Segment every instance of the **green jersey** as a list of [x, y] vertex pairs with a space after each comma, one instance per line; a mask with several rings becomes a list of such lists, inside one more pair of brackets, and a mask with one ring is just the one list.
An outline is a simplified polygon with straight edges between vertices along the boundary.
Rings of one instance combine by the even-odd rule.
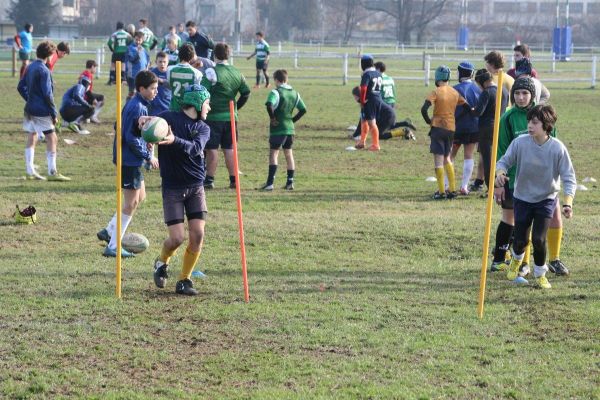
[[235, 119], [238, 119], [237, 110], [236, 97], [238, 93], [241, 95], [250, 95], [250, 90], [246, 83], [245, 77], [241, 74], [239, 70], [225, 62], [219, 62], [214, 67], [206, 69], [205, 76], [202, 80], [202, 85], [208, 89], [211, 95], [210, 104], [211, 110], [208, 114], [207, 121], [230, 121], [229, 108], [229, 102], [233, 99], [235, 107]]
[[385, 103], [389, 105], [394, 106], [396, 102], [396, 92], [395, 83], [393, 79], [382, 72], [381, 77], [382, 77], [381, 92], [382, 98]]
[[283, 84], [270, 92], [265, 105], [269, 105], [273, 108], [275, 117], [278, 122], [277, 126], [270, 125], [270, 135], [294, 135], [294, 124], [292, 120], [292, 114], [295, 108], [301, 111], [306, 111], [305, 105], [298, 92], [294, 90], [289, 84]]
[[130, 34], [124, 30], [121, 29], [114, 32], [107, 41], [107, 45], [112, 52], [116, 54], [126, 54], [128, 45], [132, 42], [132, 38]]
[[143, 32], [144, 36], [143, 40], [142, 45], [146, 50], [150, 50], [154, 48], [158, 42], [158, 41], [153, 33], [149, 28], [145, 27], [138, 30], [141, 32]]
[[[497, 160], [499, 160], [506, 152], [511, 142], [516, 138], [522, 135], [528, 134], [527, 123], [528, 125], [527, 116], [528, 110], [514, 106], [503, 114], [500, 120], [498, 137]], [[509, 178], [509, 188], [514, 190], [516, 171], [516, 167], [514, 166], [507, 171], [507, 175]], [[556, 129], [554, 128], [550, 134], [551, 137], [556, 137]]]
[[262, 40], [257, 42], [255, 47], [256, 57], [257, 62], [261, 62], [266, 60], [270, 53], [270, 47], [268, 43], [264, 40]]
[[195, 84], [200, 84], [202, 77], [202, 73], [187, 63], [179, 63], [179, 64], [168, 67], [167, 74], [167, 82], [168, 82], [172, 92], [172, 96], [170, 106], [171, 111], [181, 111], [181, 103], [186, 89]]

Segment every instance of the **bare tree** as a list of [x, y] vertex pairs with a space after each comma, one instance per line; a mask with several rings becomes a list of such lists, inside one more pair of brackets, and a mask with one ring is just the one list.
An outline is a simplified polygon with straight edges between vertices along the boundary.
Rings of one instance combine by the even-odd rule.
[[441, 14], [448, 0], [372, 0], [363, 2], [363, 4], [367, 9], [381, 11], [390, 15], [396, 20], [396, 37], [399, 42], [409, 43], [411, 38], [411, 33], [416, 32], [419, 39], [422, 38], [429, 24]]

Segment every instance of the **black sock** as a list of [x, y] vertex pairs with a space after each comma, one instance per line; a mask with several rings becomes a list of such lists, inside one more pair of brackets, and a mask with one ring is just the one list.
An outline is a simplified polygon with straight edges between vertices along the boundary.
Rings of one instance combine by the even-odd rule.
[[501, 221], [498, 226], [496, 236], [496, 242], [494, 249], [494, 262], [501, 262], [505, 260], [506, 251], [509, 249], [510, 241], [513, 234], [513, 226]]
[[258, 86], [260, 83], [260, 74], [261, 73], [257, 72], [256, 77], [256, 85]]
[[267, 73], [266, 74], [266, 70], [264, 73], [266, 85], [269, 85], [269, 77]]
[[235, 184], [236, 182], [235, 175], [231, 175], [229, 176], [230, 184]]
[[116, 71], [110, 71], [109, 80], [109, 82], [113, 83], [116, 82]]
[[213, 176], [209, 176], [207, 175], [204, 180], [205, 184], [209, 184], [214, 183], [214, 178]]
[[268, 172], [268, 176], [266, 184], [268, 185], [272, 185], [274, 182], [274, 180], [276, 173], [278, 165], [269, 165]]
[[478, 179], [479, 178], [475, 179], [474, 183], [472, 184], [475, 186], [482, 186], [484, 184], [484, 180]]
[[294, 180], [294, 174], [295, 170], [287, 170], [287, 183], [292, 183]]

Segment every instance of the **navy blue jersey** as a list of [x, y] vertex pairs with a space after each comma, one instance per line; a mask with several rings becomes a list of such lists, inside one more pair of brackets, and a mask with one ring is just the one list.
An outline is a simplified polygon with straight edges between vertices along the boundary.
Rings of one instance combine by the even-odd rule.
[[[478, 117], [470, 114], [462, 107], [457, 107], [455, 112], [456, 126], [456, 132], [463, 133], [467, 133], [478, 132]], [[455, 88], [471, 107], [475, 107], [478, 103], [479, 96], [481, 95], [481, 90], [478, 85], [469, 79], [461, 82], [453, 87]]]
[[149, 70], [159, 77], [158, 92], [156, 96], [152, 101], [149, 110], [149, 115], [156, 116], [162, 112], [168, 110], [171, 101], [172, 95], [171, 89], [167, 86], [167, 71], [162, 72], [156, 67]]
[[382, 83], [382, 78], [381, 73], [375, 70], [375, 68], [369, 68], [364, 71], [362, 76], [360, 85], [361, 87], [366, 86], [366, 96], [365, 100], [382, 101], [381, 91]]
[[168, 189], [182, 189], [202, 186], [205, 178], [205, 169], [203, 155], [204, 148], [210, 137], [210, 129], [204, 121], [191, 119], [183, 112], [166, 111], [158, 115], [167, 121], [175, 137], [174, 142], [170, 145], [158, 145], [158, 158], [160, 166], [160, 173], [162, 180], [162, 187]]

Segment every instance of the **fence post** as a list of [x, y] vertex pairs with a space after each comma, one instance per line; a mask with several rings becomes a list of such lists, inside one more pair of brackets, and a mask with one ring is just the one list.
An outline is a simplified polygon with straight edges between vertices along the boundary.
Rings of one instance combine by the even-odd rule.
[[15, 48], [13, 46], [12, 51], [12, 77], [15, 77], [16, 75], [17, 56], [17, 52]]
[[422, 69], [425, 69], [426, 65], [426, 61], [427, 55], [425, 51], [423, 51], [422, 58]]
[[344, 86], [347, 85], [348, 81], [348, 53], [345, 53], [343, 59], [343, 84]]
[[597, 56], [593, 56], [592, 59], [592, 75], [591, 88], [594, 89], [595, 89], [596, 84], [596, 80], [597, 62]]
[[296, 48], [294, 55], [294, 68], [297, 69], [298, 67], [298, 51]]
[[103, 45], [101, 48], [101, 63], [104, 63], [105, 61], [105, 50]]
[[443, 53], [444, 58], [446, 54], [446, 45], [444, 42], [443, 47], [443, 51], [442, 49]]
[[404, 55], [405, 51], [405, 46], [403, 42], [401, 45], [402, 54]]
[[395, 54], [398, 54], [399, 50], [399, 44], [400, 43], [396, 42], [395, 49]]
[[321, 44], [320, 42], [317, 44], [318, 48], [318, 55], [320, 58], [321, 54]]
[[424, 76], [425, 82], [425, 86], [429, 86], [430, 75], [431, 63], [431, 56], [427, 55], [425, 61], [425, 72]]
[[101, 64], [102, 58], [102, 52], [101, 48], [98, 48], [96, 51], [96, 61], [97, 65], [96, 74], [96, 78], [100, 78], [101, 74], [101, 68], [102, 62]]
[[232, 65], [234, 65], [234, 58], [232, 54], [230, 57], [229, 55], [228, 62]]
[[87, 48], [87, 37], [84, 37], [84, 47]]
[[556, 53], [553, 52], [552, 55], [551, 72], [554, 73], [556, 72]]
[[278, 41], [278, 54], [280, 57], [282, 49], [281, 41]]

